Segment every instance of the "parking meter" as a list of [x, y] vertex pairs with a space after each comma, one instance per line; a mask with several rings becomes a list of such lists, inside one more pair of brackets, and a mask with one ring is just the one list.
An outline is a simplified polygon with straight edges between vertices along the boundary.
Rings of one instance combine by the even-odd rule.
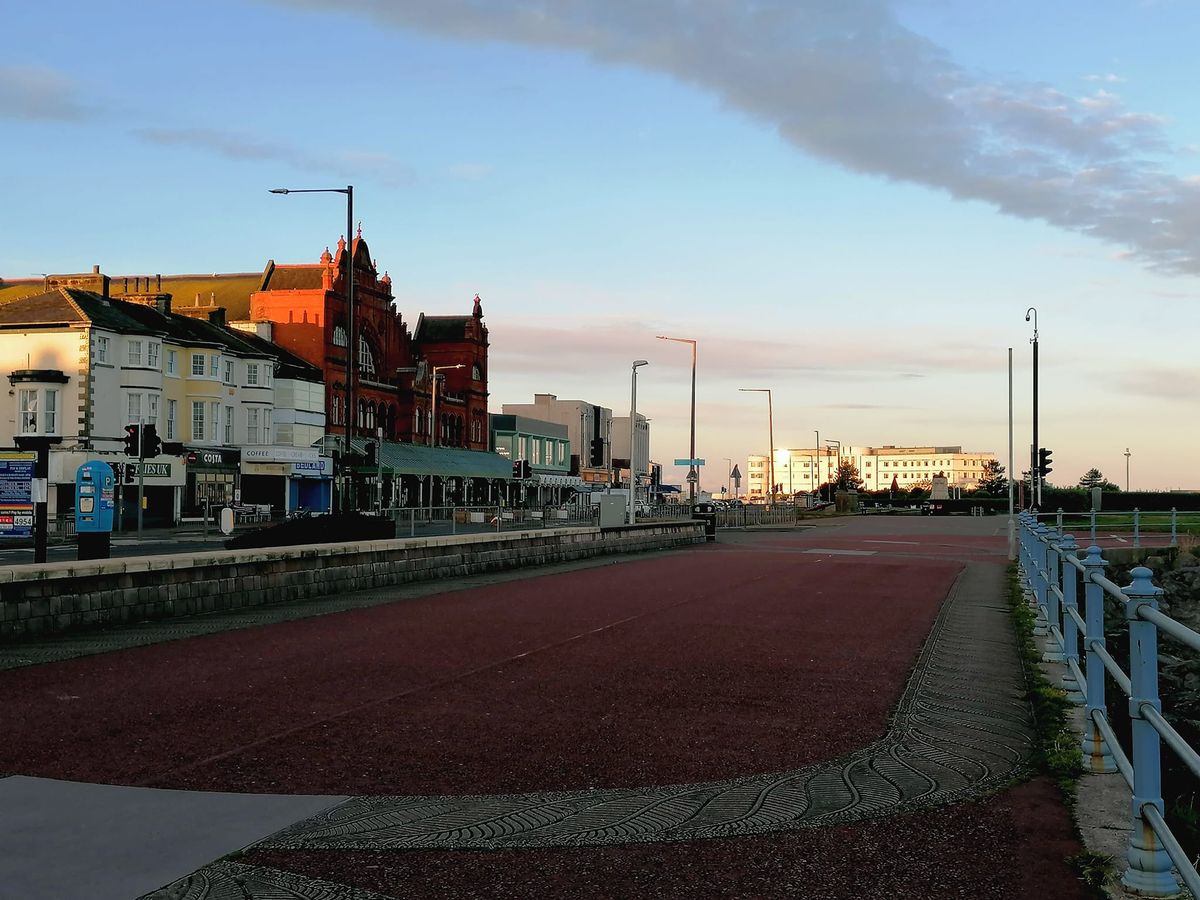
[[81, 465], [77, 471], [75, 487], [75, 527], [78, 544], [78, 559], [108, 558], [115, 505], [115, 480], [112, 468], [106, 462], [90, 461]]

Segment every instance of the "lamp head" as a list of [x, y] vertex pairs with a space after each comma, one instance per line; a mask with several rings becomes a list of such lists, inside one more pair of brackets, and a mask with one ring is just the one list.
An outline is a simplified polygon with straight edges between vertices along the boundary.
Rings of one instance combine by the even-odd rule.
[[636, 360], [632, 363], [632, 367], [635, 371], [639, 367], [644, 366], [649, 364], [647, 360]]
[[276, 188], [274, 189], [270, 189], [269, 192], [275, 194], [288, 194], [290, 189], [284, 188]]

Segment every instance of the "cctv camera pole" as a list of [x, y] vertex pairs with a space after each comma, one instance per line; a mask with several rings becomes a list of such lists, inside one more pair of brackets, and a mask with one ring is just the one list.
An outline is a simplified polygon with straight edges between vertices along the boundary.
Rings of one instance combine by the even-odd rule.
[[137, 513], [137, 535], [139, 542], [142, 538], [143, 522], [144, 488], [144, 469], [145, 449], [144, 420], [139, 418], [138, 428], [139, 432], [138, 447], [138, 490]]
[[1033, 444], [1031, 457], [1031, 504], [1041, 508], [1042, 477], [1039, 466], [1038, 399], [1038, 339], [1037, 312], [1036, 308], [1031, 307], [1027, 310], [1026, 321], [1030, 321], [1031, 314], [1034, 327], [1032, 345], [1032, 385], [1033, 395], [1032, 416]]

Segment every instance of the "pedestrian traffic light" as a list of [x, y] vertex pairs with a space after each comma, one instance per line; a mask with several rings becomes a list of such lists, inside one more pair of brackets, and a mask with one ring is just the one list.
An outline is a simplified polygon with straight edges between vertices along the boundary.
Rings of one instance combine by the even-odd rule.
[[527, 460], [521, 460], [521, 477], [524, 479], [528, 479], [532, 477], [531, 463]]
[[125, 427], [124, 448], [125, 455], [137, 458], [140, 456], [140, 430], [141, 426], [137, 424], [130, 424]]
[[141, 459], [151, 459], [156, 457], [162, 453], [162, 442], [156, 432], [156, 427], [153, 423], [142, 426], [141, 445]]
[[604, 465], [604, 443], [602, 438], [598, 437], [592, 439], [590, 446], [590, 464], [593, 466], [600, 466]]
[[1051, 465], [1052, 461], [1051, 450], [1042, 447], [1039, 451], [1039, 473], [1043, 478], [1052, 471]]
[[514, 460], [512, 463], [512, 479], [518, 479], [522, 478], [523, 467], [521, 460]]

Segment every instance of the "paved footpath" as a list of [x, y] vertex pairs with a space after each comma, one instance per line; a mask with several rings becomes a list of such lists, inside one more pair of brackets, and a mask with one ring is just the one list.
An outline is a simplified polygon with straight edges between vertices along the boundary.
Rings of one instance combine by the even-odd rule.
[[0, 649], [0, 701], [20, 723], [0, 762], [0, 845], [21, 849], [0, 859], [0, 898], [453, 897], [597, 896], [1000, 896], [1083, 896], [1063, 858], [1079, 849], [1055, 789], [1040, 780], [1024, 783], [1031, 729], [1005, 598], [1003, 519], [847, 519], [805, 531], [725, 533], [714, 546], [379, 592]]

